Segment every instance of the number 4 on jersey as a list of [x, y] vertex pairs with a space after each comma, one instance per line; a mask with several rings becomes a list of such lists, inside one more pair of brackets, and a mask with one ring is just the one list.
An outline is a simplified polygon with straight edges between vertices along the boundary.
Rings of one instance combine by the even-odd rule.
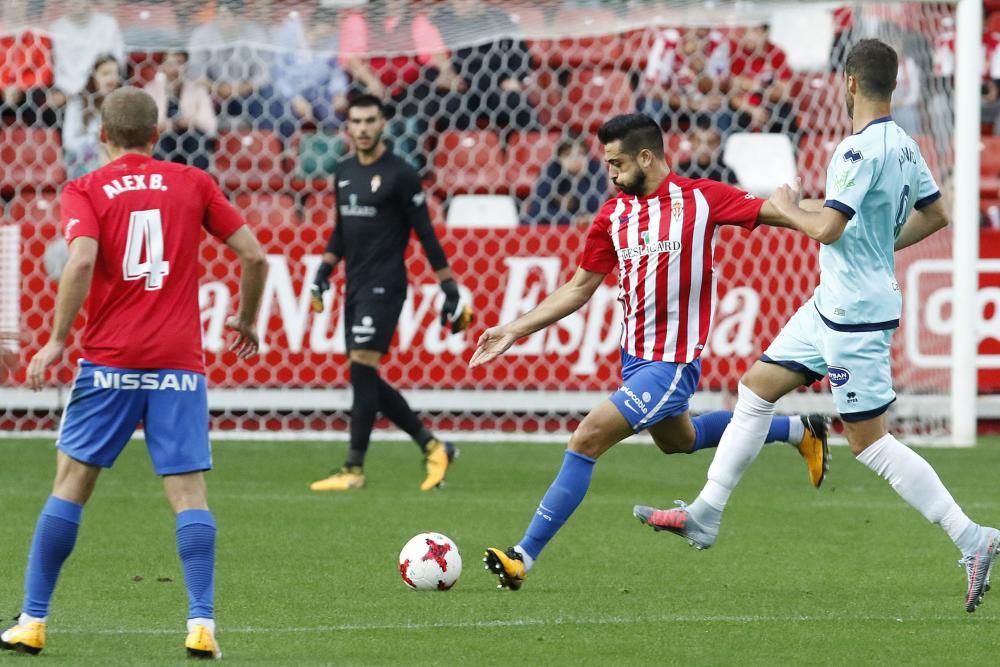
[[130, 216], [126, 248], [123, 260], [123, 274], [125, 280], [137, 280], [145, 277], [145, 290], [150, 291], [162, 289], [164, 277], [169, 274], [170, 264], [162, 259], [164, 247], [160, 209], [132, 212]]

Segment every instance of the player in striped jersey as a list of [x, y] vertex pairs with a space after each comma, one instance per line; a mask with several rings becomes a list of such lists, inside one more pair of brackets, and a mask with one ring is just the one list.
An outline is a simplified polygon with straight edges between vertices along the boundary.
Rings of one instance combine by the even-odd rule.
[[[705, 179], [690, 179], [672, 174], [665, 160], [662, 134], [656, 122], [642, 113], [612, 117], [599, 131], [611, 179], [620, 192], [602, 207], [589, 231], [580, 266], [573, 278], [531, 311], [509, 323], [485, 331], [469, 364], [474, 367], [495, 359], [519, 339], [548, 326], [582, 307], [604, 280], [606, 274], [617, 268], [624, 318], [621, 341], [622, 387], [588, 414], [571, 437], [561, 470], [542, 500], [521, 542], [506, 550], [491, 548], [486, 551], [486, 567], [498, 575], [500, 586], [517, 590], [543, 548], [570, 516], [586, 494], [596, 459], [617, 443], [636, 432], [647, 430], [664, 453], [687, 453], [716, 446], [733, 413], [722, 410], [691, 419], [687, 409], [700, 377], [700, 356], [708, 338], [716, 296], [713, 272], [713, 255], [716, 233], [720, 225], [737, 225], [749, 230], [760, 224], [776, 224], [782, 219], [772, 205], [732, 186]], [[773, 417], [767, 441], [793, 443], [805, 457], [813, 485], [820, 486], [827, 464], [826, 425], [822, 417]]]
[[735, 415], [720, 444], [703, 489], [692, 505], [665, 510], [636, 505], [634, 515], [647, 525], [682, 536], [699, 549], [709, 548], [716, 541], [724, 508], [741, 477], [760, 451], [778, 398], [827, 374], [850, 448], [857, 460], [885, 479], [902, 498], [931, 522], [939, 525], [959, 549], [967, 576], [965, 610], [973, 613], [990, 587], [990, 573], [1000, 554], [1000, 530], [973, 522], [960, 508], [929, 463], [890, 434], [885, 413], [896, 398], [892, 383], [891, 338], [900, 321], [902, 299], [895, 275], [894, 254], [946, 227], [949, 216], [941, 201], [941, 193], [917, 145], [889, 116], [898, 68], [897, 53], [878, 39], [863, 39], [852, 47], [845, 65], [846, 100], [854, 131], [835, 150], [827, 171], [826, 201], [799, 202], [799, 193], [788, 185], [778, 189], [771, 199], [789, 226], [820, 242], [821, 280], [812, 298], [801, 307], [741, 381]]

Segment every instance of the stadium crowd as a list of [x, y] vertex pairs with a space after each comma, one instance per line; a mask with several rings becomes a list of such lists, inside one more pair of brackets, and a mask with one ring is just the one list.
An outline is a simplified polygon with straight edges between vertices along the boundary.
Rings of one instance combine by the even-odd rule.
[[[914, 27], [905, 5], [844, 7], [834, 12], [834, 41], [825, 72], [795, 73], [765, 24], [736, 29], [651, 28], [603, 37], [528, 39], [518, 36], [589, 12], [595, 19], [643, 12], [643, 3], [489, 3], [478, 0], [373, 0], [361, 6], [332, 7], [318, 1], [244, 0], [188, 0], [172, 3], [5, 0], [0, 9], [0, 113], [4, 127], [51, 129], [68, 179], [84, 175], [102, 162], [97, 115], [104, 96], [124, 83], [145, 87], [158, 103], [161, 127], [160, 157], [212, 170], [230, 191], [237, 185], [298, 192], [332, 176], [336, 161], [350, 149], [339, 132], [349, 97], [365, 91], [385, 99], [391, 116], [386, 135], [395, 151], [424, 173], [436, 200], [431, 211], [439, 214], [446, 198], [461, 193], [499, 192], [520, 198], [523, 223], [558, 223], [585, 220], [609, 191], [594, 149], [591, 133], [605, 116], [637, 109], [658, 119], [667, 134], [672, 167], [684, 175], [737, 180], [721, 156], [727, 134], [737, 131], [787, 134], [798, 154], [799, 167], [824, 164], [826, 159], [813, 159], [817, 127], [843, 129], [844, 116], [836, 97], [817, 101], [816, 80], [835, 87], [845, 46], [855, 34], [887, 34], [901, 54], [893, 118], [932, 152], [948, 151], [949, 85], [954, 66], [954, 24], [947, 15], [934, 26]], [[983, 91], [984, 141], [1000, 131], [1000, 5], [986, 22]], [[1000, 227], [1000, 166], [984, 159], [983, 222]], [[467, 165], [504, 162], [478, 175], [457, 175], [462, 150], [471, 153]], [[821, 188], [822, 173], [811, 178]]]

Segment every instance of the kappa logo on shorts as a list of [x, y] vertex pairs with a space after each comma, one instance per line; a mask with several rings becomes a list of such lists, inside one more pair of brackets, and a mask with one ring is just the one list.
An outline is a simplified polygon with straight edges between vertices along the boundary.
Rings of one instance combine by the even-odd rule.
[[833, 387], [840, 387], [849, 382], [851, 375], [848, 369], [839, 367], [829, 366], [828, 369], [828, 375], [830, 383]]

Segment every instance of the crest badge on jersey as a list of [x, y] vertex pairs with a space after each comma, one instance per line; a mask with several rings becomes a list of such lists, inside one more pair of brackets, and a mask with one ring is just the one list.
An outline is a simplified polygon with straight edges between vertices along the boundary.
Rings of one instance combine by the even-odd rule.
[[683, 212], [683, 202], [675, 200], [672, 204], [672, 220], [679, 222], [682, 220]]
[[380, 188], [382, 181], [381, 176], [377, 174], [372, 177], [370, 184], [371, 188], [371, 192], [374, 193]]

